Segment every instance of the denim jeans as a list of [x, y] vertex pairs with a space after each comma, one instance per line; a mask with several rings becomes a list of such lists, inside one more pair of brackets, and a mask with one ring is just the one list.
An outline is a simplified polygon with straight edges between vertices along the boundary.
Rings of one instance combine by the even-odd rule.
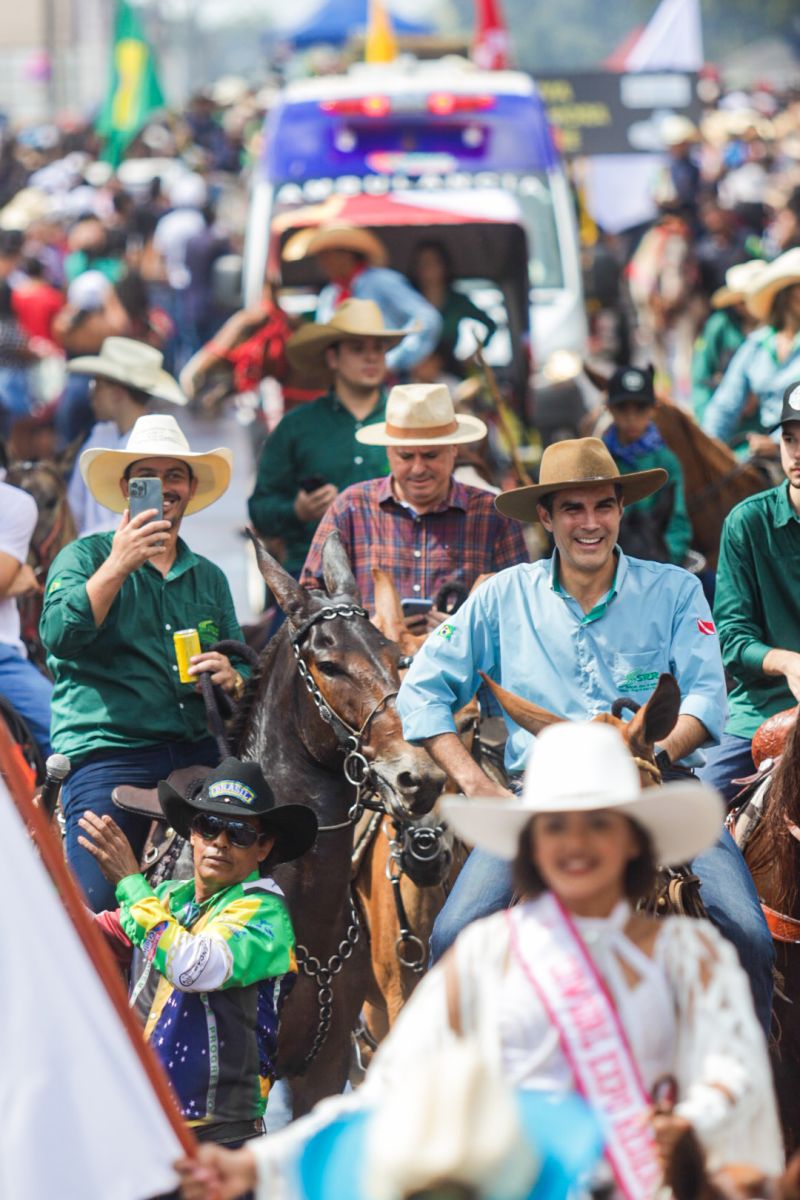
[[697, 772], [699, 778], [705, 783], [716, 788], [728, 803], [741, 788], [741, 784], [733, 784], [731, 780], [746, 777], [753, 774], [755, 767], [752, 757], [750, 739], [744, 738], [729, 734], [723, 734], [719, 744], [706, 751], [706, 765]]
[[209, 738], [197, 743], [183, 742], [159, 744], [127, 750], [105, 750], [94, 753], [81, 762], [66, 779], [62, 789], [62, 803], [66, 820], [66, 852], [68, 861], [86, 896], [88, 905], [96, 912], [117, 908], [114, 887], [105, 879], [93, 855], [77, 843], [81, 831], [77, 821], [84, 812], [91, 811], [98, 815], [110, 814], [128, 838], [135, 855], [140, 859], [150, 826], [150, 819], [116, 808], [112, 800], [112, 791], [119, 784], [129, 784], [141, 787], [153, 787], [176, 769], [197, 764], [218, 765], [219, 755], [214, 739]]
[[50, 709], [53, 684], [35, 666], [16, 649], [10, 645], [0, 644], [0, 692], [26, 721], [44, 758], [48, 757], [51, 752], [50, 737]]

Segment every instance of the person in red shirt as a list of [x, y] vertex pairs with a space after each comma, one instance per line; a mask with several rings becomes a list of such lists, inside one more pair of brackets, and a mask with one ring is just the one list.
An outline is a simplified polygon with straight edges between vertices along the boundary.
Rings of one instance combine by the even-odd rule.
[[18, 321], [24, 332], [30, 337], [41, 338], [50, 342], [54, 342], [52, 331], [53, 322], [55, 317], [65, 304], [65, 298], [62, 292], [47, 281], [44, 275], [44, 267], [40, 260], [32, 256], [23, 262], [22, 267], [26, 280], [13, 288], [12, 306]]

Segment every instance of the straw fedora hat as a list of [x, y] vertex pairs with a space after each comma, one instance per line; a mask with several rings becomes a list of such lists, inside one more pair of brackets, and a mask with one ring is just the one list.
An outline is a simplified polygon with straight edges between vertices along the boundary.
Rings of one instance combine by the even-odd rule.
[[725, 284], [712, 294], [710, 303], [713, 308], [718, 309], [726, 308], [742, 301], [746, 298], [759, 277], [766, 268], [767, 264], [762, 260], [756, 259], [734, 265], [725, 272]]
[[555, 442], [546, 448], [541, 460], [538, 484], [519, 488], [500, 494], [495, 501], [496, 507], [503, 515], [525, 521], [539, 520], [535, 503], [543, 496], [553, 492], [599, 483], [611, 483], [620, 485], [624, 503], [632, 503], [652, 494], [667, 482], [668, 474], [664, 469], [658, 468], [623, 475], [603, 441], [596, 437]]
[[670, 113], [663, 118], [659, 125], [659, 132], [663, 143], [667, 148], [699, 140], [698, 130], [692, 121], [683, 115]]
[[800, 283], [800, 246], [787, 251], [765, 266], [764, 270], [751, 287], [746, 299], [746, 304], [749, 312], [764, 324], [768, 321], [774, 300], [778, 293], [787, 287]]
[[386, 329], [381, 311], [376, 301], [351, 298], [342, 303], [328, 322], [324, 324], [308, 323], [295, 332], [287, 343], [287, 356], [291, 365], [306, 381], [330, 384], [333, 374], [327, 364], [325, 354], [328, 348], [342, 341], [373, 337], [380, 338], [388, 349], [402, 341], [406, 334], [403, 330]]
[[171, 458], [186, 462], [197, 479], [197, 488], [186, 509], [185, 516], [208, 507], [225, 492], [230, 482], [233, 456], [229, 449], [220, 447], [204, 453], [193, 452], [173, 415], [149, 414], [140, 417], [133, 426], [125, 449], [92, 448], [83, 452], [79, 461], [81, 475], [89, 490], [98, 502], [117, 513], [124, 512], [128, 504], [120, 489], [120, 481], [126, 468], [131, 464], [145, 458]]
[[106, 338], [102, 344], [99, 355], [77, 357], [68, 362], [66, 368], [69, 373], [101, 377], [144, 392], [155, 399], [163, 400], [182, 406], [188, 402], [177, 381], [162, 368], [163, 356], [160, 351], [142, 342], [129, 338], [112, 336]]
[[620, 813], [641, 826], [649, 836], [659, 865], [678, 865], [689, 861], [716, 841], [723, 827], [724, 809], [720, 795], [714, 789], [695, 781], [674, 783], [642, 790], [638, 769], [617, 730], [602, 723], [564, 721], [549, 727], [536, 737], [525, 772], [522, 795], [510, 801], [450, 796], [443, 800], [443, 816], [467, 843], [478, 846], [508, 861], [516, 856], [520, 832], [534, 815], [557, 812], [589, 812], [607, 808]]
[[385, 266], [388, 261], [388, 251], [379, 238], [366, 229], [341, 222], [332, 222], [324, 225], [303, 229], [288, 239], [283, 248], [282, 256], [285, 261], [294, 262], [330, 249], [346, 250], [364, 256], [372, 266]]
[[448, 388], [442, 384], [409, 384], [392, 387], [387, 400], [386, 420], [363, 428], [356, 433], [356, 439], [366, 445], [389, 446], [422, 446], [459, 445], [481, 440], [487, 435], [487, 427], [483, 421], [471, 415], [457, 414]]
[[421, 1058], [381, 1096], [374, 1109], [360, 1109], [328, 1124], [309, 1140], [298, 1163], [301, 1194], [308, 1200], [402, 1200], [413, 1194], [433, 1194], [451, 1187], [487, 1200], [566, 1200], [579, 1178], [591, 1171], [603, 1153], [601, 1124], [582, 1099], [572, 1093], [556, 1098], [531, 1091], [514, 1090], [487, 1061], [475, 1039], [449, 1037], [435, 1053]]

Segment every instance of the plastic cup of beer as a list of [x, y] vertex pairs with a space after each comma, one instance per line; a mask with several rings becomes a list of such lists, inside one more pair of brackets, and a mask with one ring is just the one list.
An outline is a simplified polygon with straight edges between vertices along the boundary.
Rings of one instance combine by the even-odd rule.
[[179, 671], [180, 682], [186, 684], [197, 682], [197, 677], [189, 674], [190, 658], [195, 655], [200, 654], [201, 650], [199, 635], [197, 629], [177, 630], [173, 635], [176, 659]]

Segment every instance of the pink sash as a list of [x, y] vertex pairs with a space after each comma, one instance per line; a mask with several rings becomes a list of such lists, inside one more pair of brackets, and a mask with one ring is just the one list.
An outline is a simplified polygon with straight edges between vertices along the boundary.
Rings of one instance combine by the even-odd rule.
[[537, 903], [536, 939], [531, 937], [532, 923], [527, 927], [525, 948], [520, 937], [521, 909], [512, 909], [507, 912], [512, 951], [558, 1033], [579, 1093], [603, 1120], [606, 1139], [606, 1154], [618, 1186], [628, 1200], [650, 1200], [661, 1184], [662, 1175], [647, 1117], [651, 1104], [609, 992], [568, 913], [551, 893], [545, 893]]

